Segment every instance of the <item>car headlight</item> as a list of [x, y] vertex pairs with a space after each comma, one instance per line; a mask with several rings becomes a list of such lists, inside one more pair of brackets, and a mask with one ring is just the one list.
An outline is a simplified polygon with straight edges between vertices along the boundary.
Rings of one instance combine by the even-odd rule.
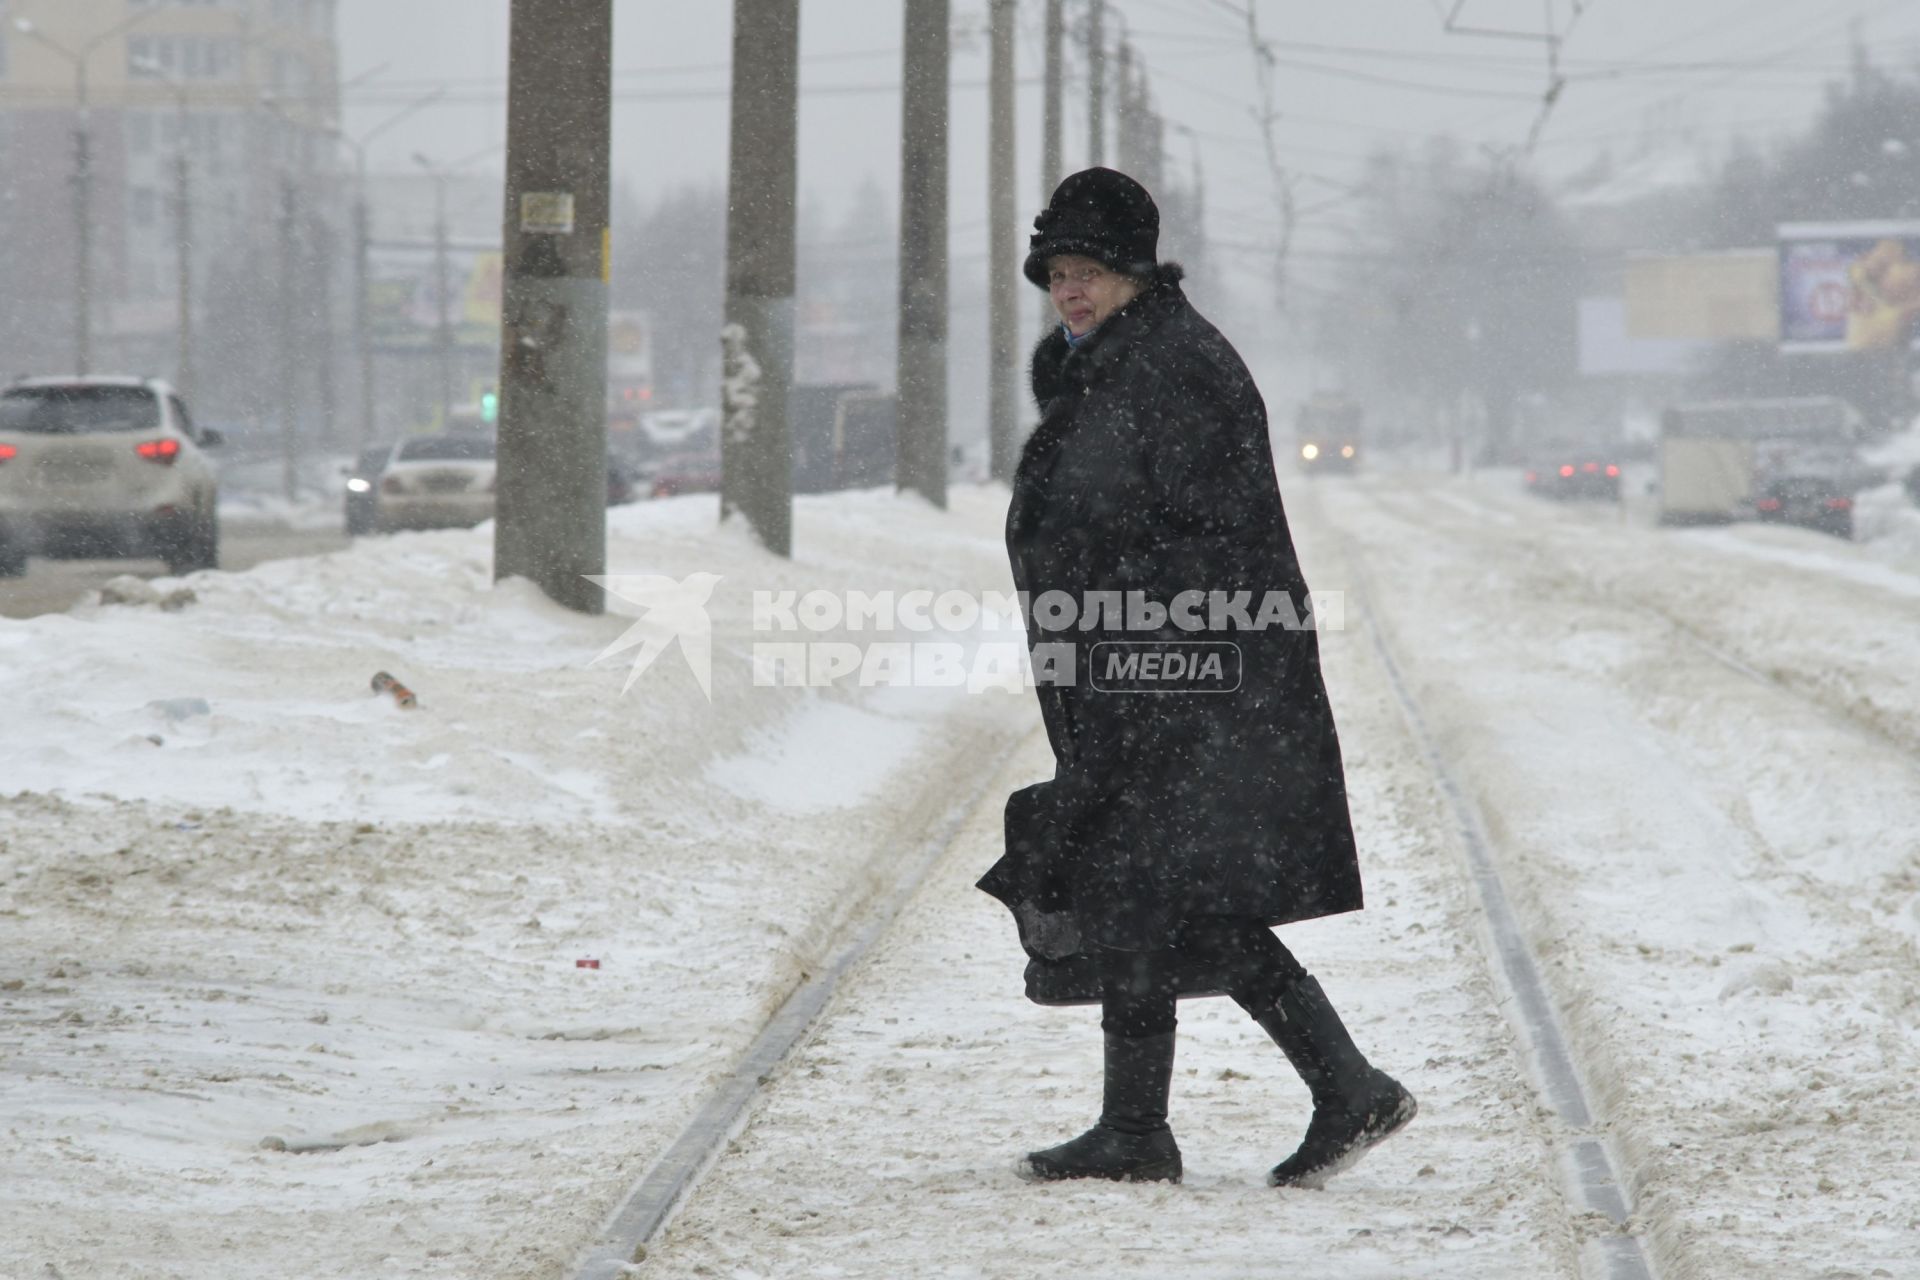
[[1346, 445], [1341, 448], [1341, 457], [1349, 459], [1354, 458], [1355, 450], [1352, 445]]
[[1319, 453], [1319, 447], [1315, 444], [1310, 443], [1303, 446], [1301, 450], [1302, 457], [1310, 461], [1318, 457]]
[[348, 491], [354, 493], [365, 493], [370, 491], [372, 486], [369, 481], [363, 478], [356, 477], [348, 480], [346, 486]]

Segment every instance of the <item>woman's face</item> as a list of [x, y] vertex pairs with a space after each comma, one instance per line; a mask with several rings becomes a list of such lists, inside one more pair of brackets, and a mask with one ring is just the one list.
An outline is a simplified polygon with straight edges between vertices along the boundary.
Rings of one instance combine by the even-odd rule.
[[1112, 270], [1092, 258], [1076, 255], [1061, 255], [1048, 260], [1051, 302], [1072, 336], [1079, 337], [1091, 331], [1137, 295], [1138, 287], [1132, 277]]

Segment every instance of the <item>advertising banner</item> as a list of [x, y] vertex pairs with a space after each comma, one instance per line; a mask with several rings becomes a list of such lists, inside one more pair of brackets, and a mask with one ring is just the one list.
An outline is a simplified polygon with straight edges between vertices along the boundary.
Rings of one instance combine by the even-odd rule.
[[1916, 317], [1920, 317], [1920, 222], [1785, 223], [1779, 226], [1780, 347], [1783, 352], [1859, 352], [1911, 347], [1915, 341]]
[[1635, 341], [1666, 342], [1713, 342], [1734, 339], [1773, 341], [1779, 338], [1778, 254], [1770, 248], [1677, 255], [1631, 254], [1625, 265], [1624, 338]]
[[[375, 245], [370, 254], [369, 311], [376, 344], [385, 350], [427, 350], [434, 344], [439, 317], [436, 258], [431, 247]], [[453, 247], [447, 255], [448, 310], [456, 347], [497, 350], [500, 339], [502, 283], [502, 255], [498, 252]]]

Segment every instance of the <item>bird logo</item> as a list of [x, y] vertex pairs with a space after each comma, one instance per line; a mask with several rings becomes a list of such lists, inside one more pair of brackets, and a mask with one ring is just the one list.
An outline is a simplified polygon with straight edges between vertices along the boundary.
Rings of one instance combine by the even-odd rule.
[[657, 574], [585, 575], [610, 595], [640, 608], [639, 615], [621, 636], [589, 662], [589, 666], [638, 646], [622, 690], [623, 696], [661, 653], [676, 640], [705, 696], [711, 703], [711, 621], [705, 608], [721, 575], [698, 571], [679, 581]]

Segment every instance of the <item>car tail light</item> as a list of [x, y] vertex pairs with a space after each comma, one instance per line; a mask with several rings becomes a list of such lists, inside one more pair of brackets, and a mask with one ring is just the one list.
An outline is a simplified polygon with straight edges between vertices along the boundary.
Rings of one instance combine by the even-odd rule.
[[1765, 511], [1776, 511], [1781, 509], [1782, 505], [1781, 500], [1773, 498], [1762, 498], [1756, 504], [1758, 510]]
[[1537, 483], [1538, 475], [1536, 471], [1526, 471], [1524, 478], [1525, 482], [1529, 484]]
[[1842, 496], [1827, 499], [1825, 505], [1827, 509], [1837, 511], [1848, 510], [1853, 506], [1852, 498]]
[[17, 456], [17, 450], [15, 446], [4, 444], [0, 444], [0, 463], [4, 463], [12, 459]]
[[136, 453], [144, 459], [165, 465], [173, 464], [180, 452], [180, 445], [178, 440], [171, 438], [162, 438], [141, 443], [135, 446]]
[[1582, 465], [1582, 471], [1586, 473], [1597, 473], [1600, 469], [1599, 464], [1593, 462], [1589, 462]]
[[1620, 474], [1620, 470], [1618, 466], [1609, 464], [1605, 469], [1606, 476], [1610, 478], [1617, 478]]
[[1559, 468], [1559, 475], [1564, 478], [1572, 477], [1575, 473], [1575, 469], [1571, 464], [1564, 465]]

